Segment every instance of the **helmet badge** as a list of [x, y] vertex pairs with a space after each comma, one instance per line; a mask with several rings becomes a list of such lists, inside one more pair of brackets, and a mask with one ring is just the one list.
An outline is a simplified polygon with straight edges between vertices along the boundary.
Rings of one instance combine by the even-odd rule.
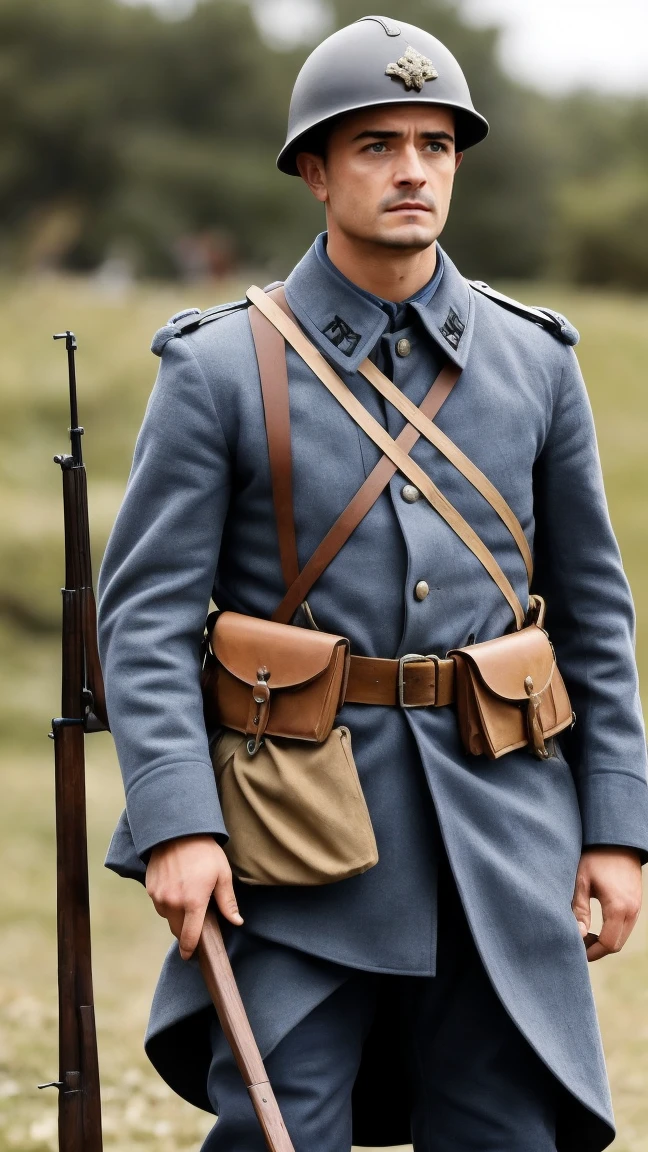
[[391, 63], [387, 66], [385, 74], [403, 81], [407, 90], [415, 88], [420, 92], [425, 82], [436, 79], [439, 74], [430, 60], [409, 45], [405, 52], [396, 63]]

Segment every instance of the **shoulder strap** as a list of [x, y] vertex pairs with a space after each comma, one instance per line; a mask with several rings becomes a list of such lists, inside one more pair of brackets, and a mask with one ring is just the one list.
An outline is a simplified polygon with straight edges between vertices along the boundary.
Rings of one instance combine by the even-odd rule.
[[204, 311], [197, 309], [187, 309], [177, 314], [169, 323], [174, 325], [181, 335], [192, 332], [199, 328], [232, 312], [242, 310], [248, 307], [247, 298], [214, 306]]
[[524, 560], [530, 585], [533, 574], [533, 560], [525, 534], [516, 516], [499, 491], [467, 456], [408, 399], [370, 360], [366, 359], [359, 367], [360, 372], [378, 392], [400, 412], [434, 447], [438, 449], [490, 504], [503, 522], [513, 537]]
[[[340, 515], [309, 560], [274, 613], [272, 619], [284, 623], [288, 623], [313, 586], [376, 502], [397, 471], [397, 467], [387, 456], [383, 455], [351, 501]], [[441, 371], [428, 392], [421, 407], [428, 419], [433, 419], [451, 392], [460, 374], [460, 370], [455, 364], [450, 364]], [[419, 433], [410, 423], [401, 432], [395, 442], [408, 454], [419, 438]]]
[[504, 308], [542, 327], [567, 345], [573, 346], [579, 343], [580, 336], [577, 330], [563, 315], [551, 309], [526, 305], [494, 289], [484, 282], [480, 281], [468, 281], [470, 287]]
[[[472, 461], [438, 428], [434, 425], [423, 409], [418, 407], [368, 359], [364, 359], [358, 370], [379, 393], [390, 403], [462, 474], [494, 509], [513, 537], [524, 560], [529, 586], [533, 576], [533, 560], [525, 534], [516, 516], [499, 491]], [[293, 322], [294, 318], [286, 302], [284, 288], [280, 287], [271, 296]]]
[[248, 297], [279, 331], [284, 338], [298, 353], [334, 397], [362, 429], [402, 473], [415, 484], [431, 505], [444, 519], [485, 568], [508, 602], [514, 614], [518, 629], [524, 625], [525, 612], [510, 582], [491, 553], [471, 527], [454, 507], [443, 495], [426, 474], [389, 435], [385, 429], [370, 414], [351, 392], [330, 365], [290, 318], [284, 314], [280, 307], [259, 289], [252, 287], [248, 292]]
[[[288, 386], [285, 356], [285, 341], [279, 332], [256, 307], [251, 306], [249, 313], [259, 366], [269, 448], [275, 514], [277, 519], [282, 568], [288, 591], [271, 618], [277, 622], [288, 623], [305, 600], [313, 586], [376, 502], [398, 469], [387, 456], [383, 456], [349, 504], [340, 515], [297, 577], [291, 581], [287, 574], [298, 569], [292, 499], [291, 469], [289, 460], [290, 444]], [[462, 370], [450, 362], [440, 373], [433, 383], [421, 406], [421, 410], [431, 421], [450, 394]], [[419, 433], [411, 424], [407, 424], [396, 441], [408, 454], [419, 438]], [[292, 317], [282, 289], [269, 293], [286, 314]], [[283, 426], [267, 412], [273, 403], [282, 414]]]
[[299, 577], [299, 568], [294, 520], [292, 482], [292, 456], [290, 434], [289, 392], [284, 341], [279, 332], [268, 322], [257, 308], [253, 307], [248, 311], [258, 362], [266, 428], [274, 505], [282, 572], [288, 590]]

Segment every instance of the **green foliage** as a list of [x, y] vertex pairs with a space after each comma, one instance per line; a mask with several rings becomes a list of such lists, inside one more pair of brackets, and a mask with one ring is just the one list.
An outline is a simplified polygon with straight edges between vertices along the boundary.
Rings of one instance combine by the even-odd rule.
[[[170, 23], [148, 7], [131, 7], [107, 0], [0, 0], [0, 261], [10, 269], [61, 267], [85, 271], [114, 255], [125, 257], [140, 275], [174, 276], [182, 265], [179, 246], [189, 238], [203, 237], [228, 259], [279, 276], [288, 270], [323, 224], [323, 212], [297, 180], [278, 174], [273, 163], [283, 141], [292, 82], [311, 45], [287, 51], [263, 43], [247, 0], [202, 0], [188, 17]], [[457, 180], [454, 207], [444, 240], [466, 274], [484, 277], [530, 277], [548, 272], [585, 283], [618, 284], [641, 290], [648, 284], [645, 191], [648, 174], [648, 101], [597, 100], [589, 94], [553, 101], [508, 80], [497, 62], [497, 31], [465, 25], [454, 0], [399, 0], [398, 18], [428, 28], [455, 52], [468, 75], [476, 104], [492, 123], [488, 143], [468, 152]], [[329, 0], [333, 28], [366, 14], [366, 0]]]
[[572, 119], [579, 125], [578, 138], [563, 142], [563, 179], [558, 188], [556, 222], [553, 239], [553, 262], [557, 269], [569, 268], [575, 283], [629, 288], [638, 291], [648, 288], [648, 101], [603, 101], [579, 97], [564, 103], [568, 123]]
[[277, 221], [284, 233], [304, 214], [293, 182], [286, 182], [274, 169], [274, 159], [283, 131], [291, 81], [300, 61], [289, 59], [279, 68], [276, 57], [262, 43], [247, 5], [225, 0], [200, 5], [191, 18], [171, 25], [147, 9], [130, 9], [106, 0], [87, 5], [81, 0], [5, 0], [0, 6], [0, 96], [4, 108], [0, 173], [1, 242], [5, 261], [21, 267], [62, 263], [77, 270], [92, 267], [115, 248], [134, 258], [139, 271], [161, 275], [174, 272], [173, 243], [177, 238], [215, 225], [236, 239], [241, 258], [262, 264], [279, 257], [282, 250]]

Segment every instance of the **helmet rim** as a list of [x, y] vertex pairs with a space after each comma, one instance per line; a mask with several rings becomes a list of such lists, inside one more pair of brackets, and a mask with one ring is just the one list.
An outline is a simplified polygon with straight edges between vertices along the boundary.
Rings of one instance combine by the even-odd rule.
[[311, 133], [344, 116], [367, 108], [395, 105], [410, 105], [419, 106], [423, 104], [449, 108], [454, 111], [461, 126], [457, 125], [457, 130], [455, 146], [457, 152], [462, 152], [484, 140], [489, 133], [490, 126], [487, 120], [479, 113], [462, 105], [438, 99], [420, 97], [414, 101], [398, 96], [393, 98], [366, 102], [361, 101], [337, 111], [322, 119], [316, 118], [287, 140], [277, 158], [276, 167], [286, 175], [300, 176], [296, 164], [296, 158], [300, 151], [306, 150], [303, 146]]

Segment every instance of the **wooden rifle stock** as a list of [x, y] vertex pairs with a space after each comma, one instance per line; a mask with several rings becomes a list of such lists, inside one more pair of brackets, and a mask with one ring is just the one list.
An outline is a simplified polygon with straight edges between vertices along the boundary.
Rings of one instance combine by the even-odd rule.
[[[83, 430], [78, 423], [75, 362], [76, 338], [69, 330], [53, 338], [65, 339], [68, 358], [71, 421], [70, 428], [71, 454], [54, 457], [62, 469], [65, 543], [65, 587], [62, 591], [62, 715], [51, 722], [54, 744], [57, 859], [57, 910], [59, 1022], [59, 1079], [45, 1086], [59, 1088], [58, 1152], [103, 1152], [100, 1089], [92, 984], [85, 785], [85, 734], [108, 729], [104, 686], [97, 645], [96, 610], [92, 579], [86, 474], [81, 449]], [[269, 1082], [236, 984], [216, 914], [210, 909], [207, 913], [198, 951], [201, 970], [222, 1026], [252, 1100], [269, 1152], [294, 1152]]]
[[207, 912], [198, 949], [199, 962], [204, 979], [217, 1012], [222, 1029], [229, 1043], [241, 1075], [247, 1088], [269, 1152], [295, 1152], [285, 1126], [241, 999], [224, 943], [216, 912], [210, 908]]

